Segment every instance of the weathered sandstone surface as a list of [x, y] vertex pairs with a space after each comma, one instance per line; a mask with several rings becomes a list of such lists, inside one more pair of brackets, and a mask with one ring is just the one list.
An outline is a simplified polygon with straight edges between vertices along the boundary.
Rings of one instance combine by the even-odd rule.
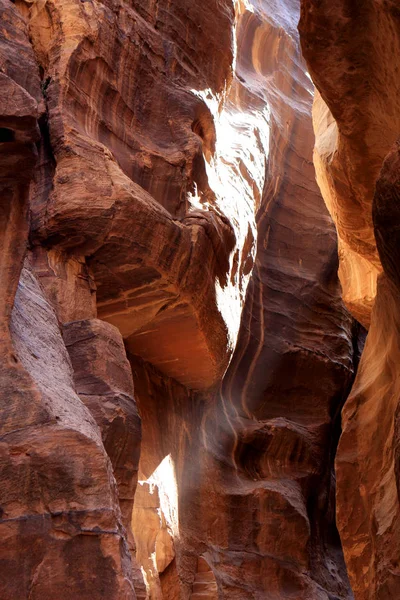
[[54, 312], [45, 298], [35, 277], [24, 268], [19, 283], [11, 324], [16, 364], [30, 382], [29, 388], [20, 390], [17, 386], [10, 403], [3, 407], [1, 450], [2, 501], [0, 590], [2, 598], [92, 598], [94, 593], [97, 598], [133, 598], [132, 569], [112, 467], [93, 416], [76, 394], [72, 368]]
[[[298, 33], [299, 2], [268, 0], [0, 0], [0, 175], [1, 197], [0, 375], [0, 600], [146, 599], [159, 600], [286, 600], [348, 600], [353, 599], [336, 524], [334, 459], [340, 431], [340, 412], [354, 379], [363, 340], [361, 329], [342, 303], [335, 228], [316, 183], [312, 155], [314, 142], [311, 114], [314, 90], [301, 55]], [[381, 475], [395, 487], [397, 425], [389, 429], [396, 395], [388, 383], [388, 401], [381, 398], [385, 435], [393, 455], [385, 455]], [[389, 279], [381, 284], [392, 299], [393, 312], [384, 317], [395, 322], [396, 269], [385, 265], [396, 234], [385, 238], [383, 222], [381, 259]], [[367, 227], [370, 237], [363, 258], [371, 276], [381, 268], [366, 215], [356, 233]], [[350, 576], [360, 567], [352, 561], [351, 544], [341, 532]], [[385, 543], [392, 537], [384, 530], [381, 570], [394, 560]], [[376, 222], [391, 218], [377, 200]], [[368, 353], [379, 352], [380, 344], [367, 342], [367, 370], [370, 377]], [[340, 486], [349, 475], [337, 458]], [[340, 243], [356, 249], [338, 225]], [[346, 519], [339, 490], [339, 526]], [[368, 497], [375, 507], [379, 490]], [[362, 293], [363, 314], [370, 313]]]
[[300, 30], [304, 55], [309, 65], [311, 75], [319, 91], [314, 104], [314, 122], [316, 137], [314, 158], [321, 191], [337, 227], [339, 238], [340, 276], [346, 303], [358, 320], [370, 327], [357, 376], [343, 412], [343, 431], [336, 458], [337, 488], [337, 520], [350, 579], [356, 600], [387, 600], [399, 597], [400, 583], [399, 557], [400, 543], [399, 518], [399, 387], [398, 367], [400, 336], [399, 323], [399, 175], [400, 165], [398, 139], [400, 131], [398, 53], [400, 40], [399, 9], [395, 2], [319, 2], [303, 0]]
[[302, 14], [300, 25], [303, 53], [308, 63], [311, 75], [319, 91], [314, 106], [314, 118], [316, 141], [314, 156], [318, 181], [325, 200], [338, 230], [341, 263], [339, 272], [345, 301], [356, 317], [368, 327], [371, 309], [376, 292], [376, 280], [381, 268], [375, 242], [372, 218], [372, 203], [376, 181], [384, 159], [398, 135], [400, 127], [398, 63], [394, 57], [398, 54], [400, 39], [396, 3], [371, 0], [364, 2], [335, 2], [302, 0]]

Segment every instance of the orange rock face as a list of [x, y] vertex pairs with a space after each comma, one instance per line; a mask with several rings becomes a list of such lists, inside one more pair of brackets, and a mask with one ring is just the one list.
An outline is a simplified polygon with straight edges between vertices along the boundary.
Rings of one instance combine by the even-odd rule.
[[397, 138], [400, 126], [397, 62], [388, 58], [396, 53], [400, 43], [397, 9], [393, 2], [354, 2], [338, 1], [333, 5], [327, 1], [301, 0], [302, 11], [300, 26], [303, 53], [308, 63], [311, 75], [320, 93], [315, 96], [314, 115], [316, 141], [314, 157], [319, 184], [338, 231], [341, 263], [339, 272], [345, 301], [353, 313], [364, 325], [369, 326], [371, 310], [376, 293], [376, 280], [381, 268], [375, 242], [372, 218], [372, 203], [376, 181], [385, 156]]
[[377, 599], [396, 598], [398, 591], [400, 574], [398, 564], [400, 536], [399, 525], [400, 508], [399, 504], [398, 463], [399, 452], [397, 359], [400, 339], [398, 307], [399, 301], [399, 278], [396, 257], [398, 245], [398, 217], [399, 149], [397, 144], [385, 161], [377, 182], [373, 205], [373, 217], [378, 250], [385, 273], [378, 279], [378, 292], [372, 315], [370, 329], [362, 357], [358, 374], [343, 414], [344, 429], [339, 446], [337, 460], [338, 486], [338, 522], [349, 572], [356, 597], [363, 599]]
[[388, 600], [399, 596], [399, 500], [398, 467], [399, 442], [398, 427], [399, 285], [398, 255], [399, 239], [399, 146], [393, 144], [399, 135], [398, 81], [396, 53], [399, 43], [399, 11], [393, 2], [333, 3], [303, 0], [300, 27], [303, 50], [319, 92], [314, 107], [316, 142], [314, 157], [321, 191], [338, 228], [341, 266], [340, 270], [344, 296], [354, 315], [370, 328], [357, 376], [343, 412], [343, 428], [336, 459], [337, 485], [337, 520], [350, 579], [356, 600]]
[[[353, 322], [342, 305], [337, 277], [336, 237], [316, 186], [312, 164], [311, 93], [297, 45], [277, 26], [267, 21], [264, 14], [243, 10], [237, 21], [238, 57], [236, 68], [237, 86], [248, 84], [247, 98], [264, 83], [265, 95], [257, 110], [267, 106], [271, 111], [270, 150], [265, 183], [257, 219], [258, 244], [255, 264], [250, 280], [235, 352], [219, 393], [196, 395], [141, 361], [131, 356], [136, 396], [142, 417], [143, 435], [139, 478], [157, 485], [168, 497], [174, 509], [168, 524], [175, 539], [175, 556], [150, 587], [159, 594], [171, 593], [165, 582], [176, 568], [179, 576], [171, 597], [195, 597], [198, 581], [196, 566], [199, 555], [210, 564], [223, 598], [351, 598], [351, 593], [335, 527], [334, 486], [332, 471], [338, 412], [353, 377]], [[285, 102], [295, 85], [297, 103]], [[141, 534], [137, 519], [143, 503], [135, 516], [134, 533]], [[147, 579], [153, 581], [154, 567], [147, 566]], [[169, 490], [169, 481], [175, 481], [176, 491]]]
[[[359, 355], [359, 328], [342, 303], [335, 230], [314, 178], [311, 108], [314, 91], [301, 55], [297, 29], [299, 9], [295, 1], [233, 0], [148, 0], [0, 0], [0, 96], [1, 275], [0, 318], [2, 346], [0, 350], [0, 600], [152, 599], [163, 600], [238, 599], [350, 600], [352, 596], [335, 522], [335, 480], [333, 465], [340, 428], [340, 411], [352, 383]], [[380, 270], [375, 248], [363, 259]]]
[[1, 495], [2, 517], [0, 524], [2, 544], [0, 557], [2, 568], [0, 582], [1, 598], [93, 598], [93, 589], [98, 598], [135, 598], [132, 582], [132, 568], [112, 466], [101, 439], [100, 432], [91, 413], [79, 399], [74, 386], [72, 366], [54, 313], [34, 276], [24, 268], [15, 301], [11, 325], [16, 365], [30, 385], [23, 388], [16, 381], [3, 391], [11, 391], [11, 402], [3, 406], [1, 453]]

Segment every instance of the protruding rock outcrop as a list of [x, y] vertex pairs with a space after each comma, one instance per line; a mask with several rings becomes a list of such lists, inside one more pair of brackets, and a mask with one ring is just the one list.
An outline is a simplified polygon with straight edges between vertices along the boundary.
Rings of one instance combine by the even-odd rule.
[[[192, 5], [193, 15], [189, 17], [183, 3], [156, 12], [138, 2], [131, 5], [121, 1], [116, 11], [113, 2], [96, 3], [71, 1], [23, 4], [36, 56], [42, 68], [53, 163], [40, 176], [31, 204], [33, 241], [79, 256], [87, 256], [97, 285], [98, 315], [119, 328], [130, 349], [158, 366], [162, 371], [192, 388], [206, 388], [219, 382], [227, 365], [235, 335], [228, 322], [217, 308], [215, 281], [217, 277], [222, 290], [227, 286], [230, 267], [229, 258], [236, 241], [234, 229], [215, 201], [215, 195], [207, 181], [203, 145], [211, 156], [214, 148], [215, 128], [210, 110], [195, 91], [209, 89], [212, 96], [221, 95], [229, 84], [232, 60], [231, 36], [234, 14], [231, 1], [213, 2], [214, 8]], [[201, 196], [201, 203], [214, 205], [215, 210], [188, 213], [190, 194]], [[176, 23], [187, 18], [188, 36], [180, 34]], [[179, 328], [189, 342], [184, 348], [180, 342]], [[203, 49], [204, 37], [208, 33], [206, 54]], [[236, 298], [239, 312], [243, 293]], [[208, 21], [209, 9], [214, 13], [213, 22]], [[50, 188], [44, 183], [51, 176]]]
[[140, 449], [141, 431], [140, 422], [134, 398], [132, 375], [125, 351], [121, 335], [117, 329], [111, 325], [96, 319], [66, 323], [63, 328], [63, 338], [70, 357], [74, 373], [75, 388], [82, 401], [90, 410], [101, 430], [105, 450], [110, 458], [118, 488], [119, 501], [125, 527], [130, 528], [137, 477]]
[[[177, 497], [171, 500], [178, 518], [178, 531], [173, 531], [175, 552], [173, 568], [179, 573], [174, 594], [186, 595], [194, 592], [198, 556], [205, 556], [211, 566], [221, 597], [241, 599], [259, 597], [327, 598], [329, 594], [343, 599], [352, 598], [335, 523], [333, 462], [339, 429], [339, 412], [351, 384], [357, 352], [357, 329], [343, 305], [337, 275], [337, 252], [335, 231], [315, 182], [312, 159], [311, 87], [295, 41], [261, 12], [242, 9], [237, 25], [238, 58], [233, 86], [240, 98], [261, 115], [270, 110], [269, 136], [270, 148], [263, 193], [260, 198], [257, 224], [258, 244], [235, 351], [219, 394], [194, 394], [135, 357], [131, 357], [136, 394], [143, 421], [143, 434], [140, 478], [146, 481], [159, 466], [172, 465], [172, 471], [156, 473], [160, 487], [176, 481]], [[155, 585], [163, 591], [164, 571]], [[289, 33], [295, 36], [295, 13]], [[289, 101], [294, 88], [296, 101]], [[280, 25], [290, 26], [281, 17]]]
[[1, 498], [0, 534], [2, 541], [0, 553], [2, 572], [0, 579], [0, 596], [6, 600], [21, 598], [83, 598], [115, 598], [136, 599], [132, 581], [132, 567], [118, 500], [118, 493], [110, 461], [104, 449], [99, 429], [89, 411], [80, 400], [74, 389], [73, 371], [54, 312], [33, 275], [24, 268], [20, 280], [12, 317], [11, 329], [15, 351], [16, 370], [25, 371], [25, 380], [31, 385], [22, 387], [18, 379], [13, 380], [15, 387], [2, 388], [2, 394], [9, 390], [8, 402], [2, 405], [2, 424], [0, 448]]

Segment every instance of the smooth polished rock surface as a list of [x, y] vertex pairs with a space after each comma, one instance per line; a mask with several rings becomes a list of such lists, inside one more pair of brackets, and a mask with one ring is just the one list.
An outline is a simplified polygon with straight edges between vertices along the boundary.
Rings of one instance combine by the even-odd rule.
[[356, 598], [364, 600], [397, 598], [400, 576], [398, 561], [400, 546], [399, 461], [400, 451], [399, 425], [398, 358], [400, 347], [400, 323], [399, 318], [400, 276], [398, 264], [400, 215], [398, 206], [400, 153], [397, 143], [386, 158], [377, 182], [373, 205], [373, 218], [378, 251], [385, 272], [378, 280], [378, 292], [371, 320], [371, 325], [355, 382], [343, 413], [343, 432], [339, 446], [336, 464], [338, 483], [338, 522], [349, 572]]
[[318, 90], [314, 107], [314, 121], [316, 140], [314, 156], [318, 181], [327, 205], [337, 227], [339, 239], [340, 268], [339, 272], [345, 300], [351, 311], [365, 326], [369, 326], [371, 310], [376, 293], [376, 278], [382, 270], [375, 244], [372, 217], [372, 203], [376, 181], [384, 159], [400, 132], [399, 89], [398, 66], [394, 58], [400, 47], [400, 33], [398, 9], [393, 2], [377, 2], [373, 0], [362, 2], [302, 0], [299, 27], [304, 57], [307, 61], [312, 78]]

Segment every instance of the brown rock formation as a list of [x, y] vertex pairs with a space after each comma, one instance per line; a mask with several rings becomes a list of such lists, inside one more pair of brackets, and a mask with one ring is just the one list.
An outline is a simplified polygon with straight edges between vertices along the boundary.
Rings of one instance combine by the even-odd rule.
[[[169, 500], [177, 516], [168, 523], [175, 539], [175, 562], [179, 576], [173, 597], [187, 597], [196, 581], [197, 557], [205, 556], [213, 571], [222, 598], [351, 598], [334, 522], [334, 488], [331, 469], [335, 446], [334, 422], [352, 378], [352, 323], [342, 304], [336, 274], [337, 262], [335, 233], [315, 184], [311, 159], [312, 134], [309, 114], [311, 97], [297, 45], [263, 14], [242, 10], [237, 28], [239, 56], [233, 90], [259, 111], [271, 107], [271, 147], [258, 221], [258, 250], [254, 269], [251, 277], [236, 350], [220, 393], [209, 398], [188, 392], [182, 386], [131, 356], [136, 393], [143, 422], [143, 434], [140, 479], [155, 477], [161, 488], [175, 477], [178, 494]], [[262, 100], [254, 94], [264, 84], [266, 92]], [[156, 470], [160, 464], [174, 469], [164, 474]], [[297, 98], [297, 104], [283, 101], [292, 94]], [[163, 590], [164, 572], [156, 588]], [[312, 237], [312, 246], [304, 241]]]
[[110, 458], [118, 488], [119, 501], [125, 526], [130, 527], [133, 503], [137, 480], [137, 473], [140, 450], [140, 421], [134, 400], [132, 375], [120, 333], [115, 327], [98, 319], [66, 323], [63, 328], [64, 341], [70, 356], [74, 373], [75, 388], [82, 401], [90, 410], [101, 430], [105, 449]]
[[208, 564], [204, 558], [200, 557], [197, 563], [197, 570], [193, 585], [193, 591], [190, 597], [190, 600], [217, 600], [217, 586], [214, 575]]
[[[210, 88], [214, 94], [221, 93], [230, 74], [231, 58], [230, 39], [233, 15], [228, 2], [216, 5], [214, 27], [219, 28], [218, 39], [211, 48], [215, 60], [211, 63], [197, 52], [195, 73], [191, 67], [189, 41], [172, 44], [179, 7], [162, 13], [154, 21], [146, 9], [121, 3], [116, 12], [113, 2], [96, 3], [71, 1], [34, 3], [29, 10], [29, 28], [35, 50], [43, 71], [51, 145], [55, 162], [49, 198], [43, 195], [45, 172], [32, 202], [34, 240], [89, 257], [98, 290], [99, 316], [118, 326], [129, 347], [177, 379], [192, 387], [208, 387], [220, 379], [227, 364], [228, 330], [216, 306], [214, 278], [226, 278], [229, 255], [235, 243], [235, 234], [223, 214], [202, 212], [187, 215], [187, 193], [197, 187], [205, 197], [213, 199], [204, 174], [203, 144], [214, 145], [212, 118], [203, 101], [186, 89], [192, 87]], [[199, 30], [210, 28], [206, 12], [200, 8], [193, 15], [192, 45], [200, 42]], [[176, 333], [179, 326], [193, 343], [183, 350]], [[50, 34], [43, 36], [43, 22]]]
[[[3, 33], [0, 42], [1, 73], [6, 83], [0, 126], [0, 184], [3, 190], [0, 328], [5, 344], [1, 352], [0, 507], [0, 600], [100, 598], [176, 600], [189, 598], [350, 600], [351, 595], [335, 525], [333, 460], [338, 436], [338, 415], [354, 375], [357, 329], [343, 305], [337, 275], [336, 234], [316, 184], [312, 161], [311, 86], [297, 41], [297, 2], [209, 0], [144, 1], [140, 0], [0, 0]], [[8, 331], [13, 303], [12, 337]]]
[[395, 599], [398, 595], [400, 573], [398, 563], [400, 547], [399, 522], [399, 501], [397, 484], [398, 426], [398, 408], [397, 357], [399, 350], [399, 320], [398, 311], [399, 293], [395, 286], [383, 276], [378, 282], [378, 296], [373, 310], [370, 330], [362, 357], [359, 372], [343, 413], [343, 432], [339, 446], [336, 462], [338, 493], [338, 525], [341, 535], [348, 569], [356, 599], [380, 600]]
[[[338, 524], [351, 583], [357, 600], [386, 600], [399, 597], [399, 502], [398, 465], [399, 443], [398, 428], [399, 284], [398, 254], [399, 242], [399, 148], [397, 144], [382, 162], [400, 131], [398, 97], [398, 68], [396, 54], [399, 44], [399, 12], [394, 2], [332, 3], [303, 0], [300, 29], [304, 54], [310, 66], [310, 72], [320, 92], [314, 107], [316, 134], [315, 160], [322, 192], [337, 226], [340, 242], [341, 278], [347, 303], [356, 317], [370, 327], [358, 374], [343, 413], [343, 431], [336, 460], [337, 484]], [[383, 269], [384, 273], [379, 276], [375, 303], [370, 314], [376, 291], [376, 277]]]
[[374, 224], [378, 250], [385, 273], [378, 279], [378, 293], [372, 314], [371, 325], [357, 377], [343, 414], [343, 433], [339, 447], [337, 461], [338, 483], [338, 521], [345, 551], [346, 560], [356, 597], [363, 599], [382, 599], [396, 598], [398, 594], [400, 573], [398, 563], [400, 544], [399, 519], [400, 515], [398, 466], [399, 448], [398, 422], [399, 404], [397, 366], [400, 338], [398, 307], [399, 303], [399, 275], [396, 257], [399, 245], [398, 232], [399, 223], [398, 194], [400, 158], [398, 144], [386, 159], [377, 183], [373, 208]]
[[385, 156], [398, 136], [400, 128], [397, 62], [388, 58], [396, 55], [400, 42], [400, 31], [398, 25], [398, 10], [393, 2], [377, 2], [373, 0], [350, 3], [343, 1], [333, 3], [326, 1], [302, 0], [302, 13], [300, 24], [303, 52], [318, 90], [314, 107], [314, 117], [316, 140], [314, 157], [319, 185], [338, 231], [341, 263], [339, 272], [345, 301], [355, 316], [365, 325], [369, 325], [371, 309], [376, 292], [376, 279], [381, 269], [374, 238], [372, 219], [372, 203], [376, 181]]
[[99, 430], [91, 415], [75, 393], [72, 368], [55, 315], [34, 276], [29, 271], [23, 270], [15, 302], [11, 327], [18, 367], [30, 384], [29, 388], [15, 388], [10, 403], [3, 403], [1, 450], [1, 555], [0, 592], [5, 600], [19, 598], [96, 598], [135, 598], [132, 582], [132, 568], [121, 517], [116, 486], [110, 462], [102, 443]]
[[[164, 511], [166, 507], [164, 503], [160, 501], [160, 495], [157, 481], [150, 480], [141, 483], [137, 490], [132, 518], [132, 524], [137, 542], [136, 557], [144, 572], [147, 587], [150, 591], [152, 598], [162, 600], [166, 594], [162, 584], [163, 573], [173, 563], [175, 556], [175, 551], [173, 537], [168, 525]], [[176, 584], [172, 588], [171, 597], [176, 593], [178, 588]]]
[[[40, 83], [33, 52], [26, 33], [25, 23], [13, 6], [4, 0], [0, 4], [1, 27], [0, 46], [1, 81], [0, 136], [0, 186], [1, 192], [0, 237], [1, 248], [0, 269], [1, 282], [0, 293], [0, 306], [1, 356], [0, 365], [3, 389], [12, 398], [19, 388], [29, 394], [30, 379], [21, 367], [17, 365], [10, 339], [9, 324], [13, 303], [24, 258], [28, 231], [28, 201], [29, 185], [36, 157], [35, 141], [40, 137], [37, 122], [40, 112]], [[10, 425], [14, 416], [10, 413]]]

